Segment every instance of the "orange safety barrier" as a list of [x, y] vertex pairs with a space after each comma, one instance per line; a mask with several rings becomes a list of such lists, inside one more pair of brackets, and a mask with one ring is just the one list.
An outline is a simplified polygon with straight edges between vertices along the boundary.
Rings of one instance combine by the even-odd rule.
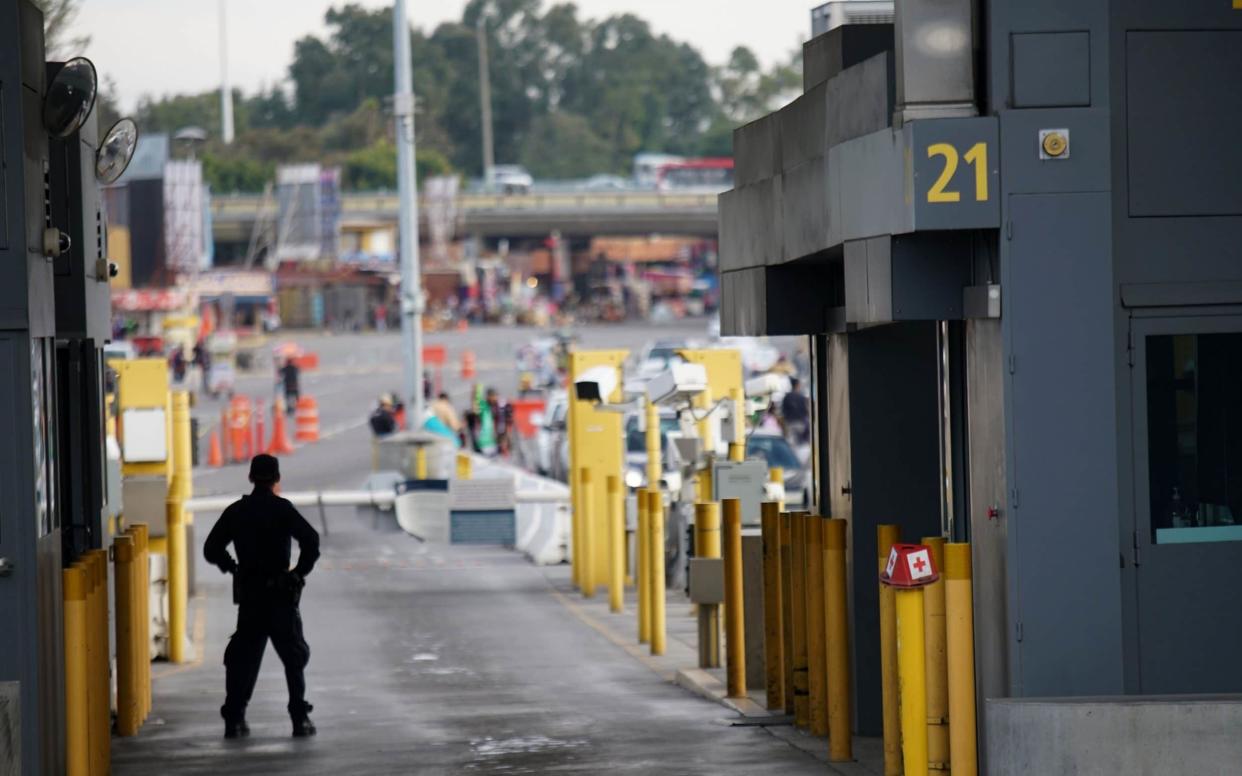
[[317, 352], [303, 352], [294, 357], [294, 363], [303, 371], [308, 371], [318, 369], [319, 365], [319, 358]]
[[277, 399], [273, 406], [273, 433], [268, 449], [269, 454], [276, 455], [292, 453], [293, 448], [288, 438], [286, 428], [286, 416], [283, 400]]
[[295, 438], [301, 442], [313, 442], [319, 440], [319, 416], [317, 402], [313, 397], [304, 396], [298, 399], [295, 412]]
[[443, 391], [443, 369], [447, 361], [447, 351], [444, 345], [426, 345], [423, 349], [423, 359], [424, 365], [435, 367], [433, 382], [434, 391], [437, 395]]
[[475, 377], [477, 373], [476, 366], [476, 358], [474, 352], [470, 350], [464, 350], [461, 356], [461, 377], [465, 379], [470, 379]]
[[224, 460], [231, 460], [232, 454], [230, 447], [230, 429], [231, 429], [229, 408], [227, 405], [221, 409], [221, 416], [219, 430], [221, 437], [222, 456]]
[[533, 421], [533, 416], [544, 411], [546, 407], [546, 400], [539, 398], [535, 399], [529, 398], [515, 399], [511, 403], [514, 413], [514, 421], [520, 435], [524, 438], [533, 438], [538, 430]]
[[252, 456], [253, 442], [251, 423], [252, 406], [249, 397], [243, 396], [235, 396], [230, 403], [229, 411], [230, 419], [230, 445], [232, 453], [232, 460], [236, 463], [244, 462]]
[[255, 453], [269, 453], [268, 445], [266, 441], [266, 433], [263, 402], [258, 402], [256, 412], [254, 413], [255, 421]]
[[220, 468], [224, 463], [223, 455], [221, 447], [221, 437], [219, 429], [213, 429], [210, 435], [210, 442], [208, 460], [208, 466], [212, 468]]

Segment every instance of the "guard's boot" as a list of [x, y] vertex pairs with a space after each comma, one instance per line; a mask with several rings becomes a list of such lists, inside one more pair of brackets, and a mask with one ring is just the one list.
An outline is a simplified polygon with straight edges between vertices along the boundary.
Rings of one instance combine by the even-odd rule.
[[224, 738], [229, 739], [236, 739], [249, 737], [250, 733], [250, 728], [243, 718], [238, 720], [226, 720], [225, 727]]
[[294, 710], [290, 710], [292, 722], [292, 733], [293, 737], [298, 738], [310, 737], [316, 735], [317, 730], [309, 716], [309, 712], [313, 711], [313, 706], [308, 703], [303, 703], [301, 709]]

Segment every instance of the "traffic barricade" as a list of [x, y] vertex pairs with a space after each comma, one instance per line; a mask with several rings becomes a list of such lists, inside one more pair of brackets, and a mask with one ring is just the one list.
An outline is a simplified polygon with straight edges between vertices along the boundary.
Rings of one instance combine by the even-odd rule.
[[314, 442], [319, 440], [320, 428], [317, 402], [313, 397], [303, 396], [297, 400], [295, 415], [295, 438], [300, 442]]

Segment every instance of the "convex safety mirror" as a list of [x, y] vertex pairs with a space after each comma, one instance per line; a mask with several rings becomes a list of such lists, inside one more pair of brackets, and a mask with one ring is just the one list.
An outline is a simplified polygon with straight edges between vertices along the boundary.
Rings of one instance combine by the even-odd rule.
[[70, 60], [63, 65], [48, 86], [43, 105], [43, 122], [46, 129], [52, 136], [59, 138], [67, 137], [80, 129], [93, 108], [97, 92], [97, 77], [95, 67], [88, 58], [79, 57]]
[[139, 134], [136, 124], [131, 118], [123, 118], [113, 125], [102, 140], [96, 153], [95, 172], [99, 184], [108, 185], [117, 181], [129, 165], [135, 152]]

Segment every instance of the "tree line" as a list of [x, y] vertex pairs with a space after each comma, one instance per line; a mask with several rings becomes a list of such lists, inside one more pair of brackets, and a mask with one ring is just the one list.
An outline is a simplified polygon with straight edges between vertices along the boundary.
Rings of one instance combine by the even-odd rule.
[[[574, 4], [562, 2], [545, 8], [542, 0], [470, 0], [459, 21], [441, 24], [429, 33], [411, 30], [419, 174], [479, 175], [482, 168], [478, 28], [487, 35], [496, 163], [522, 163], [538, 178], [574, 178], [600, 173], [628, 174], [634, 154], [644, 151], [697, 155], [731, 155], [731, 129], [764, 113], [800, 85], [800, 52], [766, 70], [748, 48], [738, 46], [724, 64], [711, 67], [693, 46], [653, 32], [647, 22], [631, 14], [584, 20]], [[277, 164], [311, 161], [342, 166], [344, 187], [356, 190], [396, 188], [396, 157], [390, 108], [393, 83], [392, 11], [347, 4], [327, 11], [325, 36], [308, 35], [297, 41], [286, 83], [234, 94], [236, 140], [227, 147], [218, 142], [219, 91], [141, 99], [135, 117], [143, 131], [173, 132], [188, 125], [206, 128], [213, 138], [200, 153], [206, 178], [216, 192], [259, 191], [272, 179]]]

